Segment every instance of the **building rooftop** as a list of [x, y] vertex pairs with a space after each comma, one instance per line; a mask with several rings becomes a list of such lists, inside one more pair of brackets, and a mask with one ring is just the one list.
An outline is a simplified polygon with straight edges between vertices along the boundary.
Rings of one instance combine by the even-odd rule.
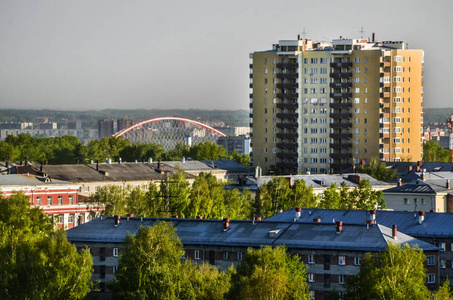
[[397, 233], [397, 239], [392, 238], [392, 230], [383, 225], [368, 226], [361, 224], [344, 225], [340, 233], [337, 233], [335, 224], [329, 223], [321, 223], [285, 221], [281, 222], [265, 221], [230, 221], [228, 230], [223, 230], [223, 220], [177, 219], [173, 218], [169, 219], [141, 218], [134, 217], [128, 218], [122, 218], [118, 226], [114, 226], [114, 217], [103, 217], [91, 221], [66, 231], [68, 239], [72, 242], [109, 242], [122, 243], [127, 235], [136, 233], [141, 226], [151, 226], [159, 220], [171, 222], [176, 228], [176, 232], [184, 245], [206, 245], [229, 246], [258, 247], [263, 245], [274, 246], [285, 245], [289, 248], [310, 249], [331, 249], [357, 251], [383, 251], [389, 243], [418, 245], [422, 250], [439, 250], [439, 248], [400, 232]]
[[8, 188], [23, 187], [29, 186], [30, 187], [38, 187], [61, 186], [66, 186], [71, 185], [75, 188], [79, 187], [74, 185], [70, 182], [54, 179], [52, 180], [45, 177], [32, 175], [8, 174], [10, 175], [0, 175], [0, 189]]

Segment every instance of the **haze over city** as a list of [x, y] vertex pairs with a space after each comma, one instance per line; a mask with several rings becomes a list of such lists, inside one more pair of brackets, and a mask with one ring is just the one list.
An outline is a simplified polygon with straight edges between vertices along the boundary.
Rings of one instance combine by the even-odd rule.
[[388, 40], [402, 40], [408, 43], [410, 49], [423, 49], [425, 53], [424, 82], [424, 107], [452, 107], [449, 87], [452, 80], [453, 61], [449, 50], [453, 48], [452, 23], [453, 1], [367, 1], [236, 1], [221, 2], [203, 0], [194, 2], [186, 1], [51, 1], [41, 0], [31, 1], [3, 0], [0, 4], [0, 56], [2, 63], [0, 70], [0, 103], [3, 108], [48, 109], [69, 109], [80, 110], [114, 108], [125, 109], [195, 108], [212, 109], [247, 109], [249, 101], [249, 52], [271, 49], [272, 44], [284, 39], [296, 39], [298, 34], [316, 41], [330, 41], [341, 36], [352, 38], [368, 38], [375, 32], [377, 41]]

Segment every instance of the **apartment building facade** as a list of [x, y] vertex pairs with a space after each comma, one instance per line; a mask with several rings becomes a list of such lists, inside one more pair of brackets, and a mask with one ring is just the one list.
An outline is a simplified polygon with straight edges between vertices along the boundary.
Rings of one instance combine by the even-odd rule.
[[328, 43], [316, 43], [311, 40], [299, 39], [281, 41], [273, 46], [272, 50], [252, 53], [250, 68], [250, 112], [253, 149], [252, 161], [254, 167], [261, 166], [266, 174], [277, 172], [284, 174], [311, 173], [335, 173], [347, 168], [353, 164], [376, 157], [383, 161], [420, 160], [422, 156], [423, 96], [423, 50], [408, 50], [405, 42], [377, 42], [365, 40], [340, 38]]

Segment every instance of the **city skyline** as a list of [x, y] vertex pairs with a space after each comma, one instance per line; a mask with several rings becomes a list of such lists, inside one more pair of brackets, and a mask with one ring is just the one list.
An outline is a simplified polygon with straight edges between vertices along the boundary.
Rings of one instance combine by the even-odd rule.
[[334, 2], [285, 1], [277, 3], [268, 1], [248, 2], [231, 1], [223, 4], [207, 1], [194, 3], [179, 1], [162, 3], [135, 1], [126, 2], [116, 1], [51, 1], [39, 0], [34, 2], [20, 1], [3, 1], [0, 5], [0, 56], [2, 60], [0, 71], [0, 102], [3, 108], [58, 109], [84, 110], [109, 108], [132, 109], [202, 108], [207, 109], [248, 109], [249, 97], [249, 54], [257, 49], [270, 49], [269, 45], [277, 43], [280, 39], [295, 40], [298, 35], [317, 41], [330, 41], [341, 36], [352, 38], [369, 38], [374, 31], [377, 40], [401, 40], [408, 43], [410, 49], [423, 49], [425, 53], [424, 82], [424, 107], [452, 107], [447, 87], [452, 78], [453, 61], [447, 52], [453, 45], [450, 33], [452, 26], [449, 15], [453, 10], [453, 3], [449, 1], [436, 1], [428, 4], [424, 1], [363, 1], [359, 3], [350, 1]]

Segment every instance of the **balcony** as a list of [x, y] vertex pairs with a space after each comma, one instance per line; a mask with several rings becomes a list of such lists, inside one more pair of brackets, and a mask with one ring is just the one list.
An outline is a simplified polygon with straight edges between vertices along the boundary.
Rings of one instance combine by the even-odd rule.
[[251, 88], [253, 88], [253, 83], [250, 83], [249, 86]]
[[349, 93], [330, 93], [330, 97], [333, 98], [347, 98], [352, 97], [352, 93], [348, 92]]
[[288, 119], [297, 118], [298, 116], [298, 114], [296, 113], [277, 113], [277, 118], [281, 119], [290, 118]]
[[278, 123], [277, 126], [277, 128], [296, 128], [298, 127], [298, 123]]
[[250, 99], [254, 98], [253, 97], [253, 93], [250, 93], [249, 96]]
[[250, 102], [249, 104], [249, 108], [253, 108], [253, 102]]
[[330, 65], [331, 68], [348, 68], [352, 67], [352, 62], [331, 62]]
[[278, 138], [284, 139], [285, 138], [297, 138], [298, 136], [298, 134], [296, 133], [277, 133], [276, 136]]
[[249, 77], [252, 78], [253, 78], [253, 73], [250, 73]]
[[330, 103], [330, 108], [348, 108], [352, 107], [352, 103], [350, 102], [343, 102], [341, 103]]
[[348, 149], [352, 148], [352, 143], [332, 143], [334, 144], [330, 144], [330, 148], [335, 149]]
[[390, 67], [391, 66], [391, 62], [389, 61], [383, 61], [385, 62], [380, 62], [380, 66], [383, 67]]
[[350, 88], [352, 87], [352, 83], [350, 82], [346, 82], [348, 83], [330, 83], [330, 87], [333, 88]]
[[381, 108], [390, 108], [390, 103], [388, 102], [381, 102], [380, 105]]
[[389, 98], [390, 96], [390, 92], [382, 92], [384, 93], [380, 93], [380, 98]]
[[277, 148], [286, 149], [294, 149], [298, 148], [298, 143], [278, 143], [276, 144]]
[[330, 116], [332, 118], [342, 118], [340, 119], [350, 118], [352, 117], [352, 113], [331, 113]]
[[252, 118], [253, 118], [253, 113], [249, 113], [249, 117]]
[[350, 153], [330, 153], [330, 158], [347, 159], [348, 159], [352, 158], [352, 154]]
[[277, 157], [282, 158], [288, 158], [293, 159], [298, 157], [298, 154], [296, 153], [277, 153]]
[[298, 78], [298, 73], [278, 73], [277, 76], [277, 78], [282, 79], [294, 79]]
[[285, 109], [285, 108], [289, 109], [287, 108], [297, 109], [298, 107], [298, 103], [277, 103], [277, 108]]
[[331, 168], [338, 171], [343, 170], [350, 167], [352, 165], [348, 163], [331, 163], [330, 165], [330, 169]]
[[330, 75], [332, 78], [348, 78], [352, 77], [352, 72], [334, 72], [330, 73]]
[[348, 122], [350, 123], [330, 123], [330, 128], [348, 128], [352, 127], [352, 123]]
[[277, 96], [277, 98], [284, 99], [297, 99], [298, 95], [297, 93], [278, 93]]
[[277, 63], [277, 68], [281, 69], [285, 69], [285, 68], [289, 69], [293, 69], [298, 68], [298, 63]]
[[343, 139], [352, 138], [352, 133], [330, 133], [330, 138], [339, 139]]
[[295, 169], [299, 166], [298, 165], [297, 163], [277, 163], [276, 166], [277, 168], [284, 169], [284, 168], [289, 169]]
[[287, 88], [289, 89], [294, 88], [298, 88], [298, 83], [296, 82], [294, 83], [277, 83], [277, 88], [284, 89], [282, 88]]

